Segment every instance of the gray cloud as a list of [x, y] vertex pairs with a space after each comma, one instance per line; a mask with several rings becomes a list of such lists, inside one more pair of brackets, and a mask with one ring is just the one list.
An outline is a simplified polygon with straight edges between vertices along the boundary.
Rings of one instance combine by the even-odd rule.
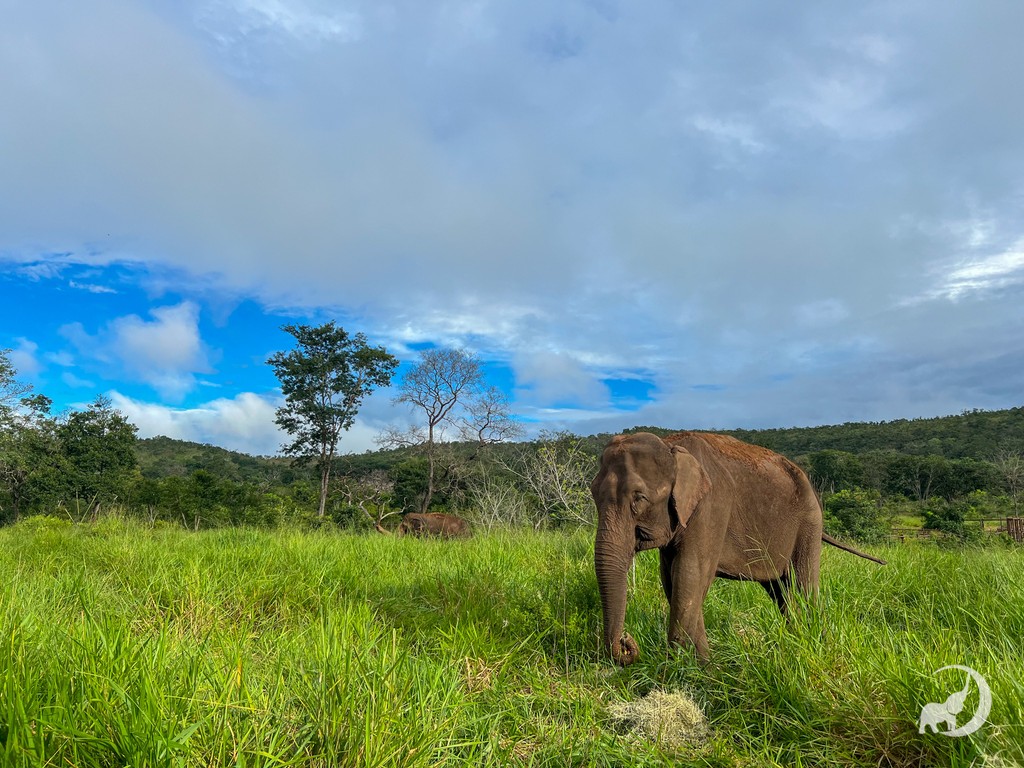
[[[683, 8], [669, 2], [330, 4], [304, 0], [192, 0], [170, 9], [120, 0], [94, 0], [73, 4], [0, 2], [0, 99], [19, 120], [0, 122], [0, 174], [17, 193], [0, 211], [0, 254], [68, 252], [100, 261], [127, 259], [179, 270], [273, 306], [338, 307], [358, 315], [373, 333], [400, 344], [426, 340], [465, 344], [513, 365], [530, 408], [553, 404], [568, 393], [598, 409], [601, 379], [630, 371], [656, 382], [657, 401], [636, 418], [709, 426], [767, 425], [878, 418], [1020, 404], [1012, 386], [1020, 330], [1024, 100], [1015, 76], [1024, 66], [1023, 6], [994, 3], [801, 3], [761, 10], [736, 2]], [[536, 361], [572, 360], [571, 370]]]

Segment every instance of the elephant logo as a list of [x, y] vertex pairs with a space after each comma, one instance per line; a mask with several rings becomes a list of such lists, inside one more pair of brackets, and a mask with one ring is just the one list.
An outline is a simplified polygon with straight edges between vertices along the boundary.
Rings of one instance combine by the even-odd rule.
[[[959, 665], [948, 665], [937, 670], [936, 674], [945, 670], [956, 669], [965, 672], [968, 676], [962, 689], [952, 694], [943, 703], [926, 703], [922, 709], [919, 719], [919, 733], [924, 734], [929, 726], [933, 733], [941, 733], [949, 737], [959, 737], [974, 733], [984, 724], [991, 710], [992, 698], [990, 689], [985, 678], [972, 668]], [[970, 691], [972, 678], [978, 690], [979, 696], [978, 707], [971, 719], [962, 726], [957, 727], [957, 717], [962, 710]], [[945, 724], [945, 730], [939, 731], [939, 723]]]

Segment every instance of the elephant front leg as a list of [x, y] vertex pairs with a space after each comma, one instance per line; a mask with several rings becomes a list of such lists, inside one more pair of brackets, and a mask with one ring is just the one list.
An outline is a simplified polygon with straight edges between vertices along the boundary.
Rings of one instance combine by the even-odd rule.
[[714, 568], [701, 563], [685, 562], [685, 558], [677, 555], [673, 561], [671, 569], [672, 577], [668, 637], [669, 646], [684, 647], [692, 645], [699, 660], [705, 663], [709, 658], [709, 648], [704, 621], [703, 606], [704, 599], [715, 576]]

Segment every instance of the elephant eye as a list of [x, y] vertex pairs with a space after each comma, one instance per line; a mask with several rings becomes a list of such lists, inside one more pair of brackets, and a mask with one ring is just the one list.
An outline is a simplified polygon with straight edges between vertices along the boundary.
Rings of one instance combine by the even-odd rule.
[[633, 494], [632, 504], [631, 505], [634, 510], [648, 502], [648, 498], [643, 492], [639, 491], [635, 491]]

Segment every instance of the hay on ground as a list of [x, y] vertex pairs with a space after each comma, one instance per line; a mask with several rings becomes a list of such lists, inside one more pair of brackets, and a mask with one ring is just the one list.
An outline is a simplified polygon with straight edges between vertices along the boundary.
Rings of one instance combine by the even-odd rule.
[[701, 708], [686, 695], [680, 692], [669, 692], [654, 690], [638, 701], [620, 703], [609, 707], [609, 712], [615, 725], [633, 738], [654, 742], [667, 749], [677, 749], [686, 745], [704, 742], [709, 734], [709, 728]]

